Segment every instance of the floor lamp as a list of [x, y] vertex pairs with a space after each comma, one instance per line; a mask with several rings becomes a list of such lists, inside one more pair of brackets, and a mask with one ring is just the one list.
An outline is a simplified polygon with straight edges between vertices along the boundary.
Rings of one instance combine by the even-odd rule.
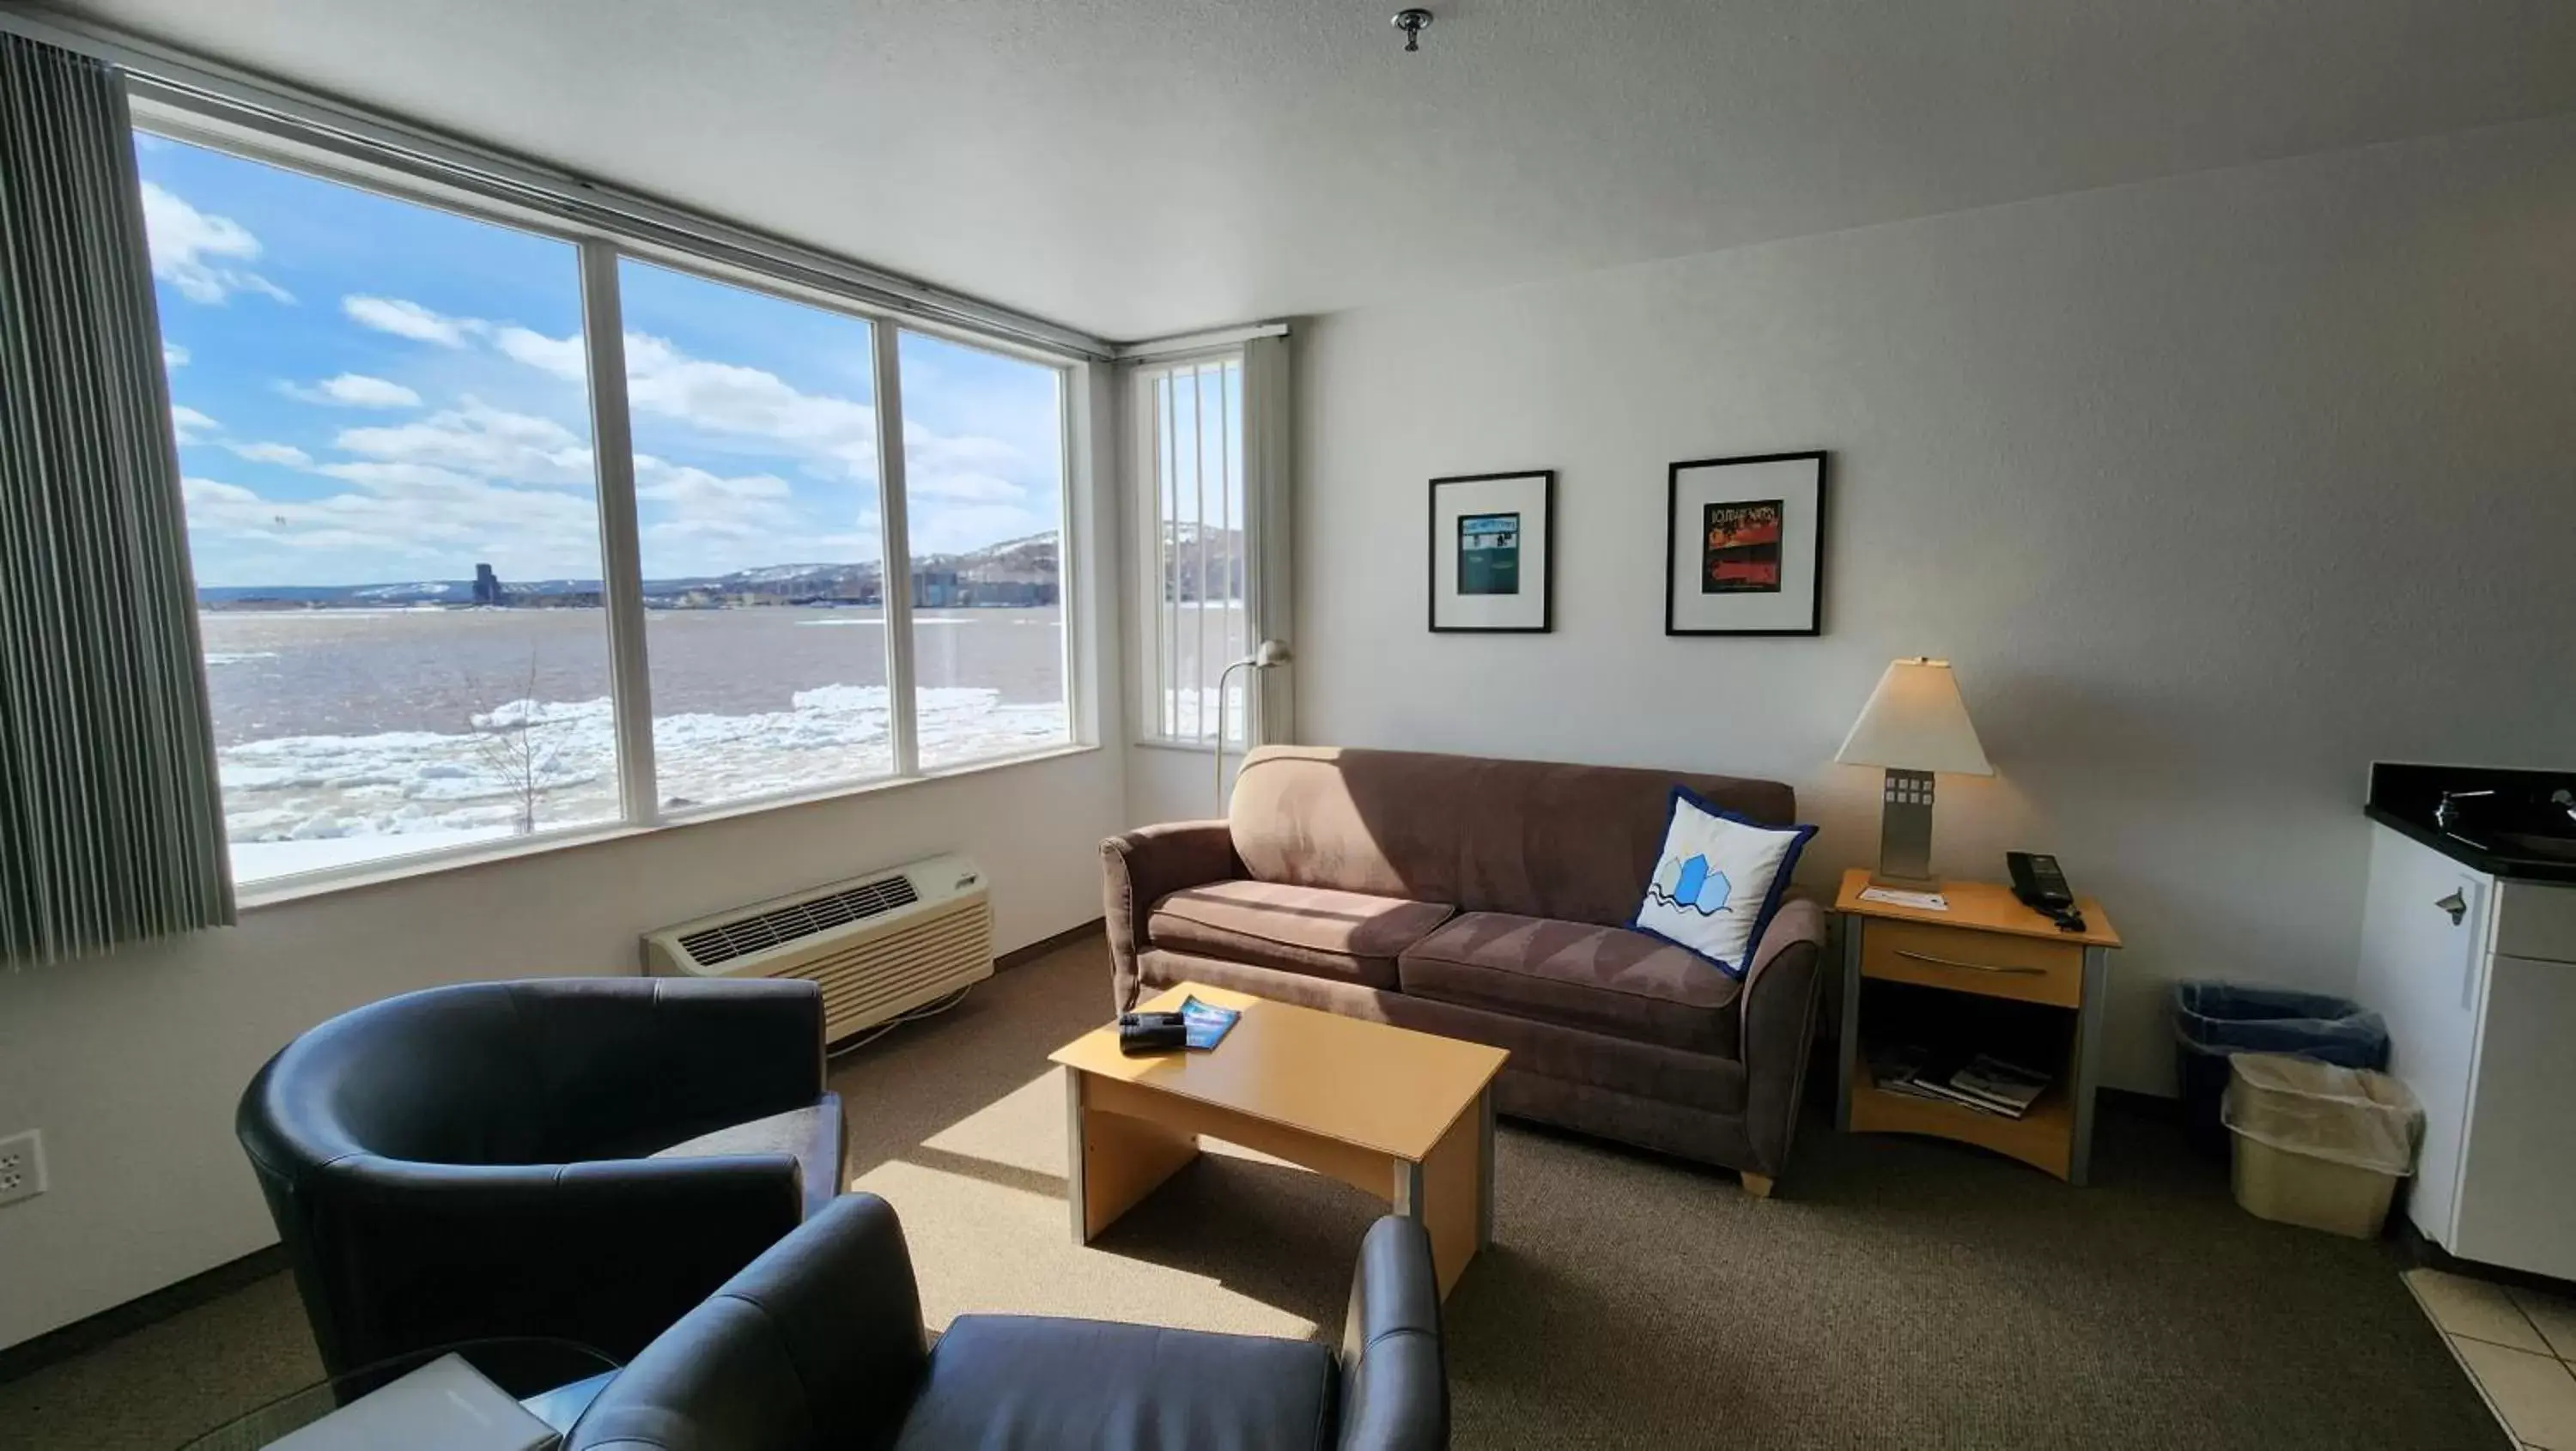
[[1235, 671], [1249, 667], [1257, 671], [1265, 671], [1287, 663], [1292, 655], [1284, 642], [1274, 639], [1264, 639], [1258, 644], [1252, 654], [1227, 666], [1220, 676], [1218, 691], [1217, 731], [1215, 736], [1216, 806], [1219, 818], [1227, 815], [1228, 807], [1224, 766], [1227, 726], [1228, 682]]

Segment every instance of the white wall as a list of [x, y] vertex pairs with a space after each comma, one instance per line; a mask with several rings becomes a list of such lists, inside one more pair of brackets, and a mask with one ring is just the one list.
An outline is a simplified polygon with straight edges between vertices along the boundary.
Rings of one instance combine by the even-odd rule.
[[[1091, 702], [1104, 748], [246, 910], [238, 927], [135, 947], [106, 958], [0, 975], [0, 1132], [43, 1129], [52, 1184], [47, 1194], [0, 1211], [0, 1347], [15, 1343], [274, 1243], [276, 1236], [231, 1126], [239, 1094], [262, 1062], [301, 1031], [345, 1009], [421, 987], [485, 978], [637, 972], [638, 934], [659, 925], [945, 850], [974, 854], [992, 882], [997, 950], [1007, 952], [1100, 916], [1098, 841], [1126, 824], [1113, 558], [1075, 582], [1081, 647], [1111, 693]], [[1076, 387], [1095, 407], [1077, 421], [1076, 456], [1092, 464], [1074, 483], [1075, 509], [1101, 540], [1114, 540], [1114, 499], [1090, 477], [1108, 479], [1106, 387]]]
[[[2576, 120], [2561, 119], [1969, 212], [1588, 275], [1484, 295], [1331, 315], [1300, 329], [1299, 739], [1725, 771], [1790, 780], [1822, 833], [1801, 877], [1813, 887], [1876, 855], [1876, 775], [1830, 759], [1886, 661], [1919, 652], [1951, 658], [2000, 779], [1944, 778], [1935, 864], [1949, 874], [1999, 879], [2005, 848], [2052, 850], [2125, 934], [2107, 1052], [2110, 1082], [2166, 1090], [2165, 982], [2210, 973], [2339, 989], [2351, 982], [2365, 866], [2362, 776], [2374, 757], [2576, 767]], [[1666, 638], [1660, 631], [1666, 466], [1672, 460], [1809, 448], [1832, 450], [1824, 634], [1821, 639]], [[1423, 629], [1426, 478], [1543, 466], [1559, 470], [1555, 634], [1433, 637]]]

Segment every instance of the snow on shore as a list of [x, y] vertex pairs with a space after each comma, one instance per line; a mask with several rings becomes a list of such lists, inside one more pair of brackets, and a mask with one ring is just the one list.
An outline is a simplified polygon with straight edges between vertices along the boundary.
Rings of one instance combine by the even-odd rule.
[[[619, 815], [613, 706], [603, 698], [576, 702], [513, 701], [473, 718], [471, 733], [403, 731], [351, 736], [296, 736], [243, 744], [219, 752], [229, 837], [241, 848], [282, 843], [342, 843], [300, 851], [236, 850], [236, 870], [246, 880], [516, 833], [611, 821]], [[811, 789], [886, 774], [891, 768], [889, 697], [883, 686], [829, 686], [794, 693], [788, 710], [739, 715], [687, 714], [658, 718], [654, 727], [657, 778], [667, 807]], [[1005, 704], [992, 688], [939, 688], [920, 691], [918, 723], [922, 759], [936, 763], [1036, 749], [1067, 738], [1066, 712], [1061, 704]]]

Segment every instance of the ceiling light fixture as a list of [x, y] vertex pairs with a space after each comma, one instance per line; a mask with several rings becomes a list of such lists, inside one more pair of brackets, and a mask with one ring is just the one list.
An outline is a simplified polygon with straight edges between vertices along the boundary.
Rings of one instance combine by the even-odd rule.
[[1406, 35], [1405, 52], [1410, 53], [1419, 51], [1420, 33], [1429, 27], [1435, 18], [1430, 10], [1419, 7], [1410, 7], [1397, 12], [1392, 18], [1392, 24]]

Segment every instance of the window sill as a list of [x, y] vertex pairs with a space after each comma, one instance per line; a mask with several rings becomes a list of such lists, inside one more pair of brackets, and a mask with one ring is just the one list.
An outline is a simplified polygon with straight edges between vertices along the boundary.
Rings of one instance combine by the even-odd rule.
[[[1212, 742], [1204, 740], [1179, 740], [1164, 738], [1147, 738], [1134, 741], [1133, 745], [1140, 748], [1204, 756], [1213, 755], [1215, 748]], [[1229, 756], [1240, 756], [1248, 747], [1239, 741], [1226, 743], [1225, 750]]]
[[808, 792], [693, 808], [649, 824], [609, 823], [382, 861], [339, 870], [282, 877], [237, 889], [239, 909], [249, 912], [327, 895], [383, 886], [426, 875], [479, 868], [697, 827], [742, 817], [842, 801], [985, 773], [1058, 761], [1098, 752], [1098, 745], [1074, 743], [1031, 752], [940, 767], [907, 776], [891, 776]]

